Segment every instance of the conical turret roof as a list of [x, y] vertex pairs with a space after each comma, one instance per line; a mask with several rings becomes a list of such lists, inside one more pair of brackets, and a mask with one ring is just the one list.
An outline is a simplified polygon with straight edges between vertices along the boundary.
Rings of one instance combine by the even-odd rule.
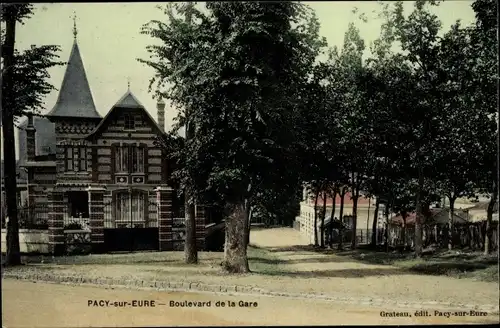
[[56, 104], [53, 108], [47, 115], [53, 117], [95, 118], [101, 118], [100, 114], [97, 112], [87, 78], [75, 34], [75, 39], [65, 73]]

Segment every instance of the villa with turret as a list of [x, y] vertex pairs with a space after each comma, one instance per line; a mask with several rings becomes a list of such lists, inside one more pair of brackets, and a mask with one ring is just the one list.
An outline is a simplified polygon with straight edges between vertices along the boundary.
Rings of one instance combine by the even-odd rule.
[[[73, 45], [55, 106], [44, 116], [30, 116], [21, 124], [19, 132], [19, 166], [25, 173], [23, 201], [30, 210], [29, 217], [35, 216], [46, 224], [47, 251], [54, 254], [66, 253], [68, 231], [86, 231], [93, 252], [135, 250], [170, 250], [183, 248], [183, 201], [179, 200], [174, 186], [169, 183], [169, 164], [164, 150], [155, 143], [155, 139], [165, 133], [165, 103], [160, 100], [157, 104], [157, 121], [153, 118], [128, 87], [103, 118], [96, 109], [77, 40], [75, 27]], [[198, 247], [203, 248], [205, 228], [205, 212], [202, 206], [196, 206], [196, 222]]]

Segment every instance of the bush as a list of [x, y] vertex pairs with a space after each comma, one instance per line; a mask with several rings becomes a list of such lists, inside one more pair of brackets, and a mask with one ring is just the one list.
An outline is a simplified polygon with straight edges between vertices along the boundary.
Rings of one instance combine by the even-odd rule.
[[64, 226], [64, 229], [67, 230], [82, 230], [83, 228], [81, 224], [77, 222], [73, 222]]

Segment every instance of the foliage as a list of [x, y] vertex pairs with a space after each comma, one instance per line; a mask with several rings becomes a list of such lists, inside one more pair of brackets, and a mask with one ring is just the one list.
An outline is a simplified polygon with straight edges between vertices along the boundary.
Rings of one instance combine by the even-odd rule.
[[[161, 93], [185, 110], [189, 111], [199, 137], [184, 146], [184, 165], [180, 170], [189, 170], [177, 175], [196, 177], [193, 182], [196, 191], [214, 190], [228, 201], [233, 197], [247, 199], [264, 182], [272, 184], [276, 172], [286, 172], [293, 159], [293, 148], [287, 147], [294, 141], [294, 129], [277, 129], [278, 126], [293, 126], [296, 94], [308, 73], [300, 70], [313, 63], [321, 44], [313, 34], [317, 34], [317, 20], [305, 7], [294, 4], [280, 4], [266, 5], [245, 3], [237, 4], [209, 3], [207, 7], [211, 13], [206, 16], [196, 9], [192, 9], [196, 23], [188, 27], [183, 21], [172, 19], [174, 15], [170, 13], [170, 24], [154, 21], [144, 32], [161, 39], [167, 46], [153, 46], [149, 48], [154, 58], [166, 59], [143, 61], [157, 70], [158, 75], [151, 81], [161, 88], [168, 82], [173, 87]], [[178, 116], [178, 127], [184, 124], [185, 112]], [[297, 24], [295, 28], [291, 27], [288, 19]], [[172, 4], [179, 12], [183, 10], [180, 6]], [[280, 93], [284, 97], [274, 97]], [[266, 14], [260, 14], [265, 9]]]
[[35, 112], [42, 107], [42, 98], [55, 88], [46, 81], [49, 76], [47, 69], [62, 63], [54, 61], [58, 47], [52, 46], [33, 47], [21, 53], [15, 50], [16, 25], [31, 17], [33, 13], [33, 6], [29, 4], [1, 4], [1, 22], [5, 27], [5, 33], [2, 33], [1, 44], [2, 56], [1, 69], [2, 101], [1, 99], [3, 150], [3, 158], [5, 158], [3, 183], [5, 188], [8, 221], [7, 228], [7, 248], [6, 265], [21, 265], [19, 238], [19, 227], [17, 206], [16, 167], [15, 140], [14, 134], [15, 118], [30, 112]]
[[[55, 45], [48, 45], [38, 46], [32, 45], [29, 49], [22, 51], [15, 50], [13, 64], [12, 68], [4, 67], [4, 57], [2, 57], [2, 88], [3, 92], [2, 103], [2, 107], [12, 109], [16, 117], [20, 117], [30, 113], [37, 114], [43, 107], [43, 98], [56, 88], [48, 81], [50, 76], [48, 69], [55, 66], [66, 64], [57, 60], [60, 56], [56, 53], [60, 50], [60, 47]], [[21, 23], [32, 16], [34, 13], [32, 4], [17, 4], [15, 5], [3, 5], [1, 18], [3, 24], [9, 15], [14, 15], [16, 20]], [[2, 37], [2, 47], [5, 47], [5, 36]], [[5, 74], [9, 74], [9, 79], [4, 82], [4, 78]]]
[[[451, 198], [474, 195], [481, 190], [491, 191], [496, 172], [494, 139], [496, 132], [494, 97], [496, 90], [496, 1], [478, 0], [473, 3], [477, 25], [464, 27], [458, 22], [441, 36], [441, 22], [431, 9], [440, 3], [433, 1], [416, 1], [412, 12], [405, 16], [402, 2], [383, 3], [379, 16], [383, 19], [381, 35], [370, 47], [372, 55], [367, 61], [363, 59], [365, 45], [355, 24], [349, 23], [342, 49], [331, 48], [325, 62], [315, 60], [325, 43], [319, 38], [317, 18], [304, 6], [296, 4], [207, 4], [209, 15], [194, 9], [195, 23], [189, 26], [172, 15], [170, 24], [157, 22], [157, 28], [147, 32], [163, 41], [164, 45], [149, 48], [156, 59], [143, 62], [155, 68], [157, 89], [186, 111], [191, 111], [197, 133], [197, 139], [171, 152], [179, 164], [178, 178], [193, 176], [192, 186], [201, 198], [209, 192], [224, 203], [247, 201], [272, 217], [291, 208], [294, 192], [303, 182], [312, 194], [345, 186], [385, 200], [395, 213], [408, 213], [416, 210], [421, 218], [426, 215], [431, 204], [439, 201], [443, 194]], [[178, 117], [178, 126], [185, 124], [185, 113]], [[393, 50], [397, 43], [402, 51]], [[172, 144], [181, 142], [172, 137]]]
[[[196, 136], [186, 140], [176, 156], [182, 167], [178, 167], [177, 177], [184, 180], [184, 184], [197, 198], [202, 199], [208, 194], [217, 195], [227, 206], [228, 213], [227, 228], [230, 246], [226, 246], [226, 265], [235, 249], [240, 252], [231, 270], [244, 271], [249, 267], [245, 263], [246, 243], [237, 236], [244, 227], [242, 205], [247, 214], [259, 191], [279, 185], [294, 167], [298, 167], [296, 154], [298, 135], [294, 127], [300, 119], [298, 108], [302, 103], [301, 96], [314, 62], [323, 44], [318, 34], [319, 26], [317, 19], [307, 6], [296, 3], [211, 2], [206, 4], [207, 14], [189, 5], [169, 4], [165, 10], [169, 23], [154, 21], [144, 27], [143, 32], [162, 41], [161, 45], [147, 47], [152, 57], [148, 60], [139, 60], [155, 69], [156, 75], [151, 82], [151, 87], [156, 86], [157, 93], [181, 108], [176, 129], [186, 124], [187, 119]], [[177, 14], [191, 15], [189, 22], [176, 17]]]

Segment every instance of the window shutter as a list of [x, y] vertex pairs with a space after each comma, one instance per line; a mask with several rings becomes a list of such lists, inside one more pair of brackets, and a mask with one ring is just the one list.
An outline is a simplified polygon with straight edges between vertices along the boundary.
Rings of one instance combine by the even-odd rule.
[[68, 171], [68, 147], [66, 146], [64, 146], [64, 164], [65, 172]]
[[97, 152], [97, 145], [94, 143], [91, 149], [91, 166], [92, 178], [93, 182], [98, 182], [98, 171]]
[[[111, 147], [111, 166], [110, 170], [111, 178], [111, 183], [114, 183], [115, 181], [115, 176], [116, 158], [116, 144], [112, 144]], [[115, 201], [115, 199], [112, 200]], [[97, 171], [97, 168], [96, 169]]]
[[140, 149], [143, 153], [143, 172], [145, 177], [144, 179], [144, 183], [148, 183], [149, 179], [148, 164], [148, 149], [147, 144], [142, 143], [138, 146], [140, 146]]
[[148, 227], [149, 219], [149, 193], [147, 192], [143, 192], [144, 216], [144, 226], [145, 228]]
[[67, 145], [66, 152], [67, 159], [66, 163], [67, 167], [67, 171], [73, 171], [74, 168], [73, 163], [73, 149], [71, 145], [69, 145], [68, 147]]

